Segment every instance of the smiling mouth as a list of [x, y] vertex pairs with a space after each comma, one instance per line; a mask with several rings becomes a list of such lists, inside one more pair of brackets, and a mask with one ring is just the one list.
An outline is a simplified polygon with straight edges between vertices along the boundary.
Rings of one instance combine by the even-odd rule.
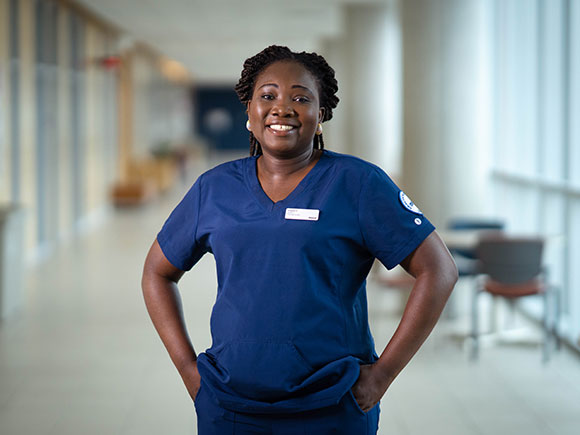
[[269, 125], [268, 127], [273, 130], [283, 132], [289, 131], [294, 129], [295, 127], [290, 125], [286, 125], [274, 124], [273, 125]]

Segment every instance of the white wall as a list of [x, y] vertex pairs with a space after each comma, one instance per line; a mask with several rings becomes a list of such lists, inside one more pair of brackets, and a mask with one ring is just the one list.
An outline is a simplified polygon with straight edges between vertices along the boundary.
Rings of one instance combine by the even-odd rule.
[[428, 0], [405, 0], [401, 5], [403, 44], [403, 185], [409, 195], [438, 226], [444, 226], [450, 216], [485, 215], [489, 209], [489, 171], [492, 148], [490, 129], [491, 68], [490, 59], [491, 36], [490, 31], [490, 3], [485, 0], [443, 0], [436, 2]]
[[490, 170], [492, 145], [490, 108], [492, 104], [492, 63], [491, 2], [484, 0], [407, 0], [380, 5], [351, 7], [347, 9], [344, 38], [324, 44], [323, 54], [336, 71], [339, 82], [341, 101], [334, 117], [324, 131], [328, 149], [351, 153], [378, 164], [388, 172], [439, 227], [443, 227], [451, 216], [484, 216], [490, 214]]
[[331, 66], [335, 69], [339, 83], [339, 96], [341, 100], [335, 114], [325, 130], [326, 145], [330, 149], [356, 155], [379, 165], [395, 178], [400, 175], [401, 137], [400, 29], [398, 23], [398, 13], [396, 2], [383, 5], [367, 5], [348, 8], [346, 14], [346, 26], [343, 38], [325, 43], [323, 54]]

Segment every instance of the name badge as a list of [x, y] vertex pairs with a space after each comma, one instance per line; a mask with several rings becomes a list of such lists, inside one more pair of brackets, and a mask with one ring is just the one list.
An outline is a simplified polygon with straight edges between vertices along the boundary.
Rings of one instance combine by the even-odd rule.
[[318, 221], [320, 210], [310, 209], [287, 208], [285, 214], [285, 219], [296, 220]]

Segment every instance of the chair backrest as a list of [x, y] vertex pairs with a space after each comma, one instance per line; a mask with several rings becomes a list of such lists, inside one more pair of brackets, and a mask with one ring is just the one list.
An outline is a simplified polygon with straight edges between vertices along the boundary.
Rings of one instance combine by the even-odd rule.
[[[485, 231], [486, 233], [493, 234], [503, 231], [505, 226], [504, 222], [496, 219], [480, 218], [470, 217], [472, 218], [462, 217], [450, 219], [448, 223], [448, 229], [452, 231], [474, 231], [481, 232]], [[463, 257], [469, 260], [476, 260], [476, 254], [473, 248], [456, 248], [451, 251], [456, 259]], [[466, 274], [472, 274], [471, 272]]]
[[494, 219], [478, 218], [452, 218], [448, 223], [448, 228], [453, 231], [466, 230], [496, 230], [500, 231], [504, 230], [505, 224], [503, 221]]
[[479, 241], [476, 250], [480, 268], [480, 272], [486, 274], [496, 281], [505, 284], [515, 284], [528, 281], [538, 276], [542, 271], [542, 256], [544, 241], [540, 238], [531, 238], [499, 236], [482, 237]]

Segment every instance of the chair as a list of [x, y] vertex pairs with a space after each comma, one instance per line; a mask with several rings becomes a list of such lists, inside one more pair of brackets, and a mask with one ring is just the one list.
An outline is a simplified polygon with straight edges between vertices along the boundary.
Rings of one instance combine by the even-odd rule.
[[[559, 301], [556, 289], [550, 286], [547, 281], [546, 271], [542, 267], [542, 254], [544, 242], [542, 238], [515, 238], [502, 235], [489, 235], [481, 238], [476, 249], [479, 272], [482, 274], [476, 282], [472, 303], [472, 331], [471, 336], [473, 340], [471, 359], [477, 359], [479, 352], [478, 306], [479, 297], [483, 292], [488, 293], [494, 297], [500, 297], [508, 300], [512, 306], [516, 299], [527, 296], [538, 295], [542, 297], [543, 303], [543, 326], [544, 330], [543, 357], [544, 362], [548, 361], [551, 339], [555, 337], [558, 344], [556, 327], [558, 323], [559, 311]], [[554, 301], [550, 305], [550, 295]], [[550, 316], [550, 307], [554, 308]]]
[[[453, 218], [448, 223], [447, 228], [451, 231], [476, 231], [484, 233], [499, 232], [503, 231], [506, 225], [502, 220], [481, 218]], [[476, 254], [475, 249], [457, 248], [452, 248], [450, 251], [456, 262], [458, 269], [458, 273], [460, 277], [471, 276], [477, 275]]]

